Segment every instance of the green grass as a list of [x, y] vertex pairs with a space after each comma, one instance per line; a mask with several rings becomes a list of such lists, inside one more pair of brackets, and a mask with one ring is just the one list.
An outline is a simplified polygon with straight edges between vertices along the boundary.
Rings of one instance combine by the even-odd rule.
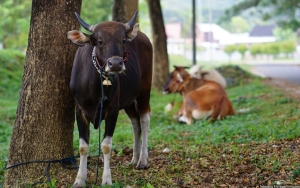
[[[150, 134], [149, 147], [153, 148], [158, 145], [163, 145], [177, 149], [181, 149], [187, 146], [194, 147], [198, 145], [209, 144], [216, 144], [233, 142], [238, 143], [247, 143], [252, 141], [263, 142], [285, 139], [293, 139], [300, 136], [299, 122], [300, 113], [297, 102], [283, 94], [281, 91], [266, 86], [258, 79], [246, 85], [227, 89], [228, 96], [232, 102], [236, 112], [236, 115], [214, 123], [210, 123], [204, 120], [197, 121], [191, 126], [184, 125], [176, 122], [171, 116], [176, 112], [164, 113], [164, 106], [174, 99], [174, 95], [164, 95], [157, 91], [152, 91], [151, 101], [152, 111]], [[132, 131], [126, 116], [124, 113], [120, 113], [118, 123], [113, 140], [114, 146], [121, 149], [128, 145], [130, 148], [133, 141]], [[96, 152], [97, 147], [92, 146], [97, 143], [97, 137], [98, 131], [91, 131], [91, 147], [96, 150], [91, 149], [91, 152]], [[175, 99], [177, 103], [181, 100], [181, 96], [177, 95]], [[240, 109], [247, 109], [248, 113], [240, 113]]]
[[[256, 147], [261, 147], [280, 140], [292, 140], [300, 137], [300, 111], [297, 101], [289, 97], [281, 91], [264, 85], [261, 79], [253, 78], [249, 83], [226, 89], [228, 95], [236, 111], [236, 115], [214, 123], [210, 123], [204, 120], [197, 121], [189, 126], [177, 122], [172, 118], [179, 106], [182, 96], [178, 95], [163, 95], [160, 91], [152, 90], [151, 97], [151, 107], [152, 113], [149, 140], [149, 150], [157, 153], [151, 157], [162, 155], [157, 151], [167, 147], [177, 153], [172, 153], [161, 156], [161, 161], [171, 160], [173, 165], [169, 165], [165, 168], [165, 172], [157, 171], [155, 163], [147, 172], [140, 173], [127, 168], [122, 165], [114, 167], [114, 173], [118, 173], [118, 179], [113, 178], [115, 182], [114, 187], [120, 187], [128, 185], [134, 185], [141, 187], [172, 185], [176, 178], [181, 177], [183, 182], [203, 181], [202, 179], [189, 174], [185, 168], [188, 158], [190, 163], [195, 162], [200, 169], [206, 169], [213, 165], [217, 166], [216, 172], [231, 171], [235, 173], [236, 167], [245, 162], [250, 166], [274, 173], [286, 166], [285, 161], [294, 161], [291, 165], [284, 169], [292, 173], [291, 179], [296, 179], [299, 175], [299, 161], [295, 161], [295, 153], [289, 150], [284, 151], [274, 156], [269, 153], [265, 155], [261, 154], [260, 149], [252, 149]], [[10, 138], [15, 117], [19, 95], [24, 57], [20, 58], [18, 54], [0, 51], [0, 156], [0, 182], [3, 182]], [[132, 130], [127, 117], [121, 110], [113, 140], [113, 149], [117, 157], [124, 156], [121, 151], [126, 147], [132, 147], [133, 141]], [[97, 156], [98, 150], [98, 131], [91, 126], [90, 156]], [[170, 56], [171, 62], [178, 65], [190, 65], [186, 59], [178, 56]], [[164, 113], [164, 108], [170, 101], [175, 101], [175, 108], [172, 112]], [[78, 155], [78, 131], [75, 127], [74, 136], [74, 145], [75, 155]], [[258, 182], [266, 177], [259, 170], [254, 172]], [[104, 130], [104, 122], [101, 124], [101, 140]], [[249, 160], [244, 158], [240, 156], [249, 154]], [[2, 53], [10, 57], [1, 58]], [[247, 109], [245, 113], [239, 113], [243, 109]], [[178, 155], [183, 161], [177, 160]], [[151, 178], [147, 179], [144, 173]], [[224, 152], [228, 158], [224, 157]], [[16, 61], [10, 59], [18, 59]]]

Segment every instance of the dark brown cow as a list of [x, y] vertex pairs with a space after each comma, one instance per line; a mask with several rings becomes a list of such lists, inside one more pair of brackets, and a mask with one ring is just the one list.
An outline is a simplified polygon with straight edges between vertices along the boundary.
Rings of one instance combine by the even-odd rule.
[[[89, 146], [89, 124], [92, 123], [95, 129], [98, 129], [101, 121], [105, 119], [105, 131], [101, 146], [104, 157], [104, 168], [102, 178], [102, 184], [112, 184], [110, 168], [110, 156], [112, 144], [112, 138], [115, 128], [119, 112], [123, 108], [130, 119], [134, 134], [134, 143], [132, 163], [139, 169], [148, 167], [148, 136], [150, 120], [150, 95], [152, 75], [152, 46], [149, 40], [143, 33], [138, 31], [139, 24], [135, 23], [137, 12], [127, 24], [112, 21], [91, 25], [86, 24], [76, 12], [76, 15], [80, 23], [84, 28], [93, 33], [90, 35], [84, 34], [80, 31], [74, 30], [68, 32], [68, 38], [74, 43], [80, 46], [77, 51], [74, 61], [71, 78], [70, 85], [71, 90], [76, 102], [76, 118], [78, 125], [80, 141], [79, 152], [80, 150], [80, 164], [74, 187], [84, 187], [87, 176], [87, 161]], [[100, 116], [101, 107], [102, 91], [107, 98], [104, 102], [102, 115]], [[103, 75], [101, 79], [100, 75], [101, 71]]]
[[186, 72], [185, 67], [179, 67], [175, 66], [175, 70], [171, 73], [169, 79], [162, 90], [165, 94], [178, 92], [182, 94], [184, 99], [183, 104], [180, 109], [175, 116], [180, 121], [190, 124], [192, 123], [192, 119], [199, 119], [208, 117], [212, 120], [217, 119], [221, 119], [228, 115], [234, 115], [234, 111], [232, 105], [227, 96], [225, 90], [221, 86], [221, 85], [215, 82], [202, 79], [193, 78]]

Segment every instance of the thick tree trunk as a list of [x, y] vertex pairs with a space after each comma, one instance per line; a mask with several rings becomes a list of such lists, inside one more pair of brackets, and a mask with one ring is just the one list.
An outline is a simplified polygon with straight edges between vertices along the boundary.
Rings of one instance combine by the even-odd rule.
[[153, 78], [152, 85], [157, 89], [162, 89], [162, 88], [168, 77], [169, 73], [169, 63], [167, 49], [167, 36], [166, 36], [164, 24], [162, 12], [159, 0], [147, 0], [149, 9], [152, 28], [153, 43], [154, 51], [154, 63]]
[[[74, 105], [73, 98], [69, 89], [69, 84], [72, 65], [75, 53], [77, 47], [70, 42], [67, 38], [67, 31], [80, 28], [79, 24], [76, 19], [74, 12], [80, 12], [81, 4], [81, 0], [70, 1], [66, 0], [33, 0], [28, 47], [25, 64], [19, 103], [10, 146], [8, 162], [8, 166], [23, 162], [38, 160], [45, 160], [60, 159], [73, 155]], [[48, 163], [32, 163], [18, 166], [7, 170], [5, 180], [5, 187], [23, 187], [29, 184], [39, 181], [45, 181], [45, 170]], [[58, 167], [53, 165], [51, 168]], [[70, 173], [70, 171], [65, 172]]]
[[114, 3], [113, 7], [112, 20], [115, 21], [119, 22], [126, 23], [125, 12], [125, 0], [115, 0]]
[[[131, 18], [132, 18], [134, 14], [138, 9], [138, 0], [126, 0], [125, 9], [124, 7], [125, 11], [125, 17], [127, 23]], [[140, 16], [138, 16], [136, 20], [137, 24], [139, 22], [138, 17]]]
[[[138, 0], [115, 0], [113, 7], [113, 20], [116, 21], [124, 23], [128, 22], [133, 16], [136, 11], [137, 9], [138, 11]], [[136, 21], [137, 23], [138, 21], [138, 17]]]

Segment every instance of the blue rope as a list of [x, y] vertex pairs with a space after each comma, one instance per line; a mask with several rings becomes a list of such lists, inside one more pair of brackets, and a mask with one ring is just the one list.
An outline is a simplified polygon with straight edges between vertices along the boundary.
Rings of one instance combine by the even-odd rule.
[[[51, 183], [51, 179], [49, 174], [50, 164], [53, 163], [59, 162], [64, 167], [69, 169], [78, 168], [76, 169], [80, 168], [76, 165], [76, 158], [80, 157], [78, 156], [70, 156], [62, 159], [46, 160], [38, 160], [23, 162], [17, 163], [6, 167], [6, 169], [14, 168], [15, 167], [26, 164], [35, 163], [48, 163], [45, 174], [48, 181], [49, 182]], [[67, 164], [71, 164], [75, 167], [68, 167], [64, 166]], [[40, 182], [36, 182], [31, 185], [35, 185], [41, 183], [45, 183], [41, 181]]]

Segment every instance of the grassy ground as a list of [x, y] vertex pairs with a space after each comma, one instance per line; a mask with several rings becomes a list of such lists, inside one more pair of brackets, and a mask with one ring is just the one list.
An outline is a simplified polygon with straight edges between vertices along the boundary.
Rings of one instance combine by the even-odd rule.
[[[172, 117], [178, 107], [181, 100], [181, 95], [164, 95], [159, 91], [152, 90], [151, 101], [152, 113], [149, 140], [149, 170], [136, 170], [126, 165], [131, 159], [131, 150], [133, 142], [132, 131], [127, 118], [123, 112], [120, 114], [113, 141], [112, 164], [111, 164], [114, 187], [124, 187], [128, 186], [139, 187], [227, 187], [231, 186], [246, 187], [253, 187], [261, 185], [300, 185], [300, 164], [299, 153], [300, 149], [299, 142], [300, 131], [299, 127], [300, 107], [298, 103], [280, 90], [264, 85], [261, 79], [253, 78], [246, 81], [237, 86], [226, 89], [236, 111], [236, 115], [214, 123], [209, 123], [204, 120], [196, 122], [189, 126], [177, 123]], [[21, 82], [21, 76], [14, 73], [12, 77], [7, 77], [8, 81], [0, 81], [0, 88], [13, 87], [6, 90], [0, 90], [0, 105], [4, 107], [0, 111], [0, 182], [3, 181], [9, 141], [16, 110], [18, 97], [18, 87], [9, 86], [17, 78], [17, 83]], [[96, 159], [98, 151], [98, 131], [92, 129], [91, 133], [89, 166], [90, 166], [87, 183], [91, 187], [95, 179]], [[55, 186], [64, 186], [69, 187], [72, 183], [77, 170], [72, 170], [72, 178], [63, 178], [52, 176]], [[164, 114], [164, 106], [174, 99], [176, 106], [174, 111]], [[189, 61], [181, 57], [170, 57], [172, 63], [179, 65], [186, 65], [178, 63]], [[74, 136], [75, 156], [78, 152], [78, 133], [75, 129]], [[100, 128], [103, 134], [104, 125]], [[0, 70], [4, 71], [3, 66]]]

